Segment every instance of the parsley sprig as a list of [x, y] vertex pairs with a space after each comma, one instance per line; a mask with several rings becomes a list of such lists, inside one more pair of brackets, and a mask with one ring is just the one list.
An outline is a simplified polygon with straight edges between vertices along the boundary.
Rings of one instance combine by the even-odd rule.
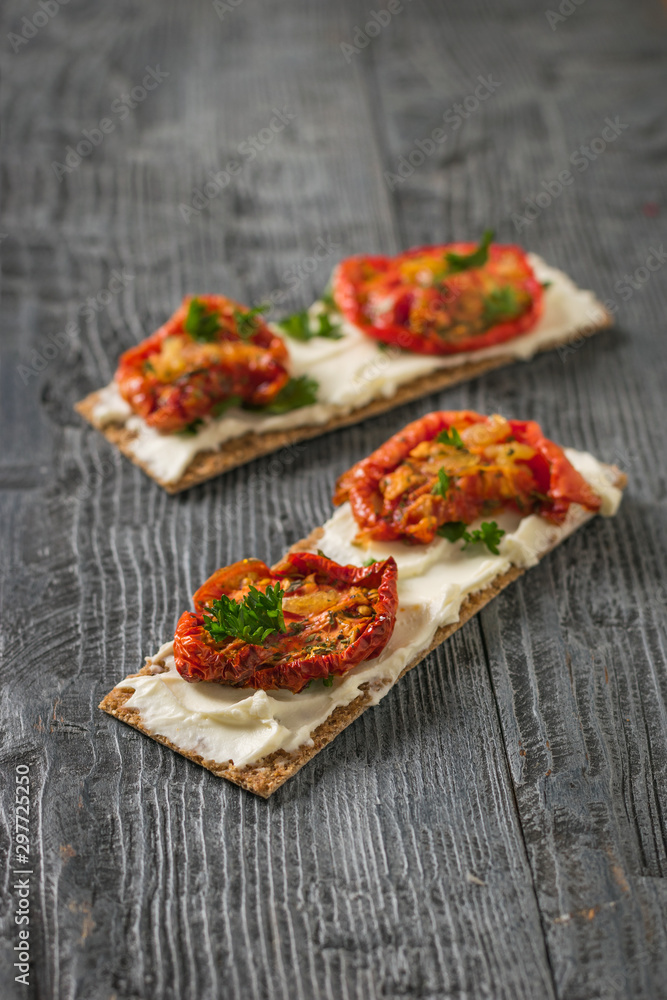
[[211, 416], [215, 418], [222, 416], [229, 408], [240, 406], [243, 402], [243, 397], [239, 395], [232, 395], [215, 403], [211, 411]]
[[448, 430], [444, 430], [437, 435], [436, 440], [439, 443], [455, 447], [457, 449], [462, 450], [465, 446], [458, 431], [454, 426]]
[[474, 268], [482, 267], [488, 261], [488, 250], [494, 236], [494, 231], [489, 229], [485, 231], [478, 247], [469, 254], [459, 254], [450, 251], [445, 253], [445, 260], [448, 266], [448, 274], [459, 273]]
[[203, 425], [204, 421], [200, 418], [197, 418], [187, 424], [180, 430], [175, 432], [178, 434], [186, 437], [191, 436], [195, 436]]
[[241, 602], [237, 602], [225, 595], [213, 601], [211, 606], [207, 607], [203, 626], [215, 642], [220, 642], [228, 638], [237, 638], [253, 645], [260, 645], [274, 632], [286, 633], [286, 628], [282, 609], [283, 591], [278, 582], [273, 586], [268, 586], [264, 593], [251, 585], [248, 593]]
[[515, 289], [510, 286], [502, 286], [493, 290], [483, 298], [484, 316], [485, 323], [493, 323], [514, 318], [521, 310]]
[[438, 470], [438, 482], [435, 483], [431, 491], [433, 495], [438, 495], [444, 498], [449, 490], [451, 480], [443, 468]]
[[269, 404], [261, 407], [261, 412], [269, 414], [282, 414], [298, 408], [313, 404], [317, 401], [317, 392], [319, 385], [317, 381], [308, 376], [304, 375], [289, 380]]
[[465, 543], [463, 547], [467, 548], [471, 545], [480, 543], [485, 545], [494, 556], [499, 554], [498, 545], [502, 537], [506, 532], [498, 526], [496, 521], [482, 523], [481, 528], [468, 532], [465, 522], [450, 522], [442, 525], [438, 530], [438, 534], [452, 543], [462, 538]]
[[257, 331], [259, 324], [258, 318], [270, 308], [270, 304], [261, 304], [245, 311], [237, 309], [233, 309], [233, 316], [238, 334], [242, 339], [247, 340]]
[[184, 322], [184, 329], [194, 340], [204, 343], [212, 342], [216, 339], [216, 335], [220, 329], [219, 311], [215, 309], [210, 310], [204, 301], [194, 297], [190, 302], [187, 315]]
[[315, 322], [315, 329], [311, 329], [311, 317], [306, 309], [288, 317], [277, 324], [287, 335], [296, 340], [305, 342], [317, 337], [321, 337], [336, 340], [343, 338], [339, 324], [332, 323], [329, 313], [323, 312], [312, 318]]

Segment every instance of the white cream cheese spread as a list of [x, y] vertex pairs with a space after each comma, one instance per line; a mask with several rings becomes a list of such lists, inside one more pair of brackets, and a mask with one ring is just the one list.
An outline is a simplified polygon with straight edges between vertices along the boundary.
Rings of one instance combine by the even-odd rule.
[[[182, 679], [175, 668], [172, 643], [165, 644], [149, 661], [156, 673], [125, 678], [117, 687], [134, 690], [125, 707], [138, 709], [143, 723], [152, 733], [164, 736], [180, 748], [201, 755], [205, 760], [232, 761], [237, 767], [252, 763], [279, 749], [289, 752], [311, 743], [311, 733], [339, 706], [351, 703], [361, 692], [361, 685], [368, 683], [372, 704], [379, 702], [407, 665], [428, 648], [438, 627], [458, 621], [462, 602], [467, 596], [484, 589], [512, 566], [530, 566], [593, 515], [573, 504], [563, 525], [553, 525], [535, 514], [524, 518], [505, 511], [494, 518], [505, 531], [496, 557], [477, 545], [464, 552], [461, 544], [439, 539], [427, 546], [405, 546], [400, 543], [372, 543], [363, 549], [352, 543], [358, 527], [345, 503], [324, 526], [324, 533], [316, 545], [324, 554], [340, 562], [361, 565], [370, 557], [383, 558], [393, 554], [398, 564], [399, 607], [394, 632], [380, 656], [359, 664], [328, 688], [318, 681], [297, 695], [285, 690], [267, 691], [233, 688], [210, 682], [190, 683]], [[616, 513], [622, 494], [610, 481], [608, 472], [592, 455], [567, 449], [566, 456], [602, 498], [602, 513], [608, 516]]]
[[473, 360], [482, 360], [499, 356], [527, 360], [538, 351], [560, 343], [570, 334], [602, 324], [607, 316], [592, 292], [579, 289], [564, 273], [549, 266], [536, 255], [528, 255], [540, 282], [551, 282], [545, 293], [545, 311], [533, 330], [510, 341], [475, 351], [440, 357], [414, 354], [393, 349], [385, 350], [348, 322], [341, 325], [342, 337], [336, 340], [318, 337], [302, 343], [285, 336], [289, 354], [289, 369], [292, 376], [309, 375], [319, 383], [317, 403], [279, 415], [264, 415], [237, 409], [229, 409], [220, 417], [208, 421], [193, 435], [160, 434], [132, 412], [113, 382], [101, 390], [92, 417], [98, 425], [123, 424], [136, 435], [130, 445], [135, 456], [159, 479], [166, 482], [177, 482], [198, 452], [218, 449], [224, 442], [251, 432], [258, 434], [302, 426], [323, 425], [336, 416], [343, 416], [379, 398], [391, 398], [401, 386], [427, 374]]

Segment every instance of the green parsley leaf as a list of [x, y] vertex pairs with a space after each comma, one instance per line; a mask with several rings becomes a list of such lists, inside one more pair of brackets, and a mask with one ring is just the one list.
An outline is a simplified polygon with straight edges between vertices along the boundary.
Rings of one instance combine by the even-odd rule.
[[541, 282], [542, 289], [546, 290], [552, 286], [553, 282], [551, 281], [545, 281]]
[[260, 645], [274, 632], [286, 633], [286, 628], [282, 609], [283, 591], [279, 582], [262, 592], [252, 585], [248, 593], [241, 602], [234, 601], [226, 595], [213, 601], [211, 606], [206, 608], [206, 615], [203, 626], [216, 643], [228, 638], [237, 638], [253, 645]]
[[445, 260], [448, 266], [448, 274], [459, 273], [469, 269], [481, 267], [488, 261], [488, 249], [495, 235], [493, 230], [486, 230], [478, 247], [469, 254], [462, 255], [452, 252], [445, 253]]
[[210, 414], [214, 417], [219, 417], [225, 413], [229, 408], [240, 406], [243, 401], [242, 397], [237, 395], [233, 395], [217, 402], [213, 407]]
[[369, 567], [380, 561], [372, 557], [364, 561], [362, 565], [365, 567]]
[[329, 675], [328, 677], [323, 679], [323, 685], [327, 687], [331, 687], [333, 685], [334, 679], [334, 675]]
[[436, 442], [455, 447], [460, 450], [463, 450], [465, 446], [457, 429], [453, 427], [448, 430], [439, 433], [436, 438]]
[[437, 532], [439, 536], [446, 538], [449, 542], [454, 542], [462, 538], [467, 534], [465, 522], [460, 521], [458, 522], [449, 522], [444, 524], [439, 527]]
[[491, 324], [516, 317], [522, 311], [519, 303], [515, 289], [510, 286], [503, 286], [491, 291], [487, 296], [483, 297], [484, 319], [487, 324]]
[[444, 498], [450, 486], [450, 478], [442, 468], [438, 470], [438, 482], [433, 487], [431, 491], [433, 495], [438, 495]]
[[484, 544], [495, 555], [499, 555], [498, 545], [505, 531], [499, 528], [496, 522], [483, 522], [480, 529], [477, 529], [471, 533], [466, 533], [469, 537], [466, 538], [464, 549], [470, 545], [480, 543]]
[[270, 308], [270, 304], [262, 304], [245, 311], [237, 309], [233, 309], [233, 317], [235, 322], [238, 335], [245, 340], [249, 339], [257, 330], [259, 325], [258, 320], [258, 316], [265, 312]]
[[498, 526], [496, 521], [482, 523], [481, 528], [468, 532], [464, 522], [451, 522], [444, 524], [439, 528], [437, 533], [452, 543], [460, 539], [464, 540], [464, 549], [474, 544], [483, 544], [495, 555], [499, 554], [498, 544], [506, 532]]
[[185, 436], [192, 436], [196, 435], [198, 431], [204, 423], [203, 419], [197, 418], [175, 433]]
[[209, 310], [208, 306], [201, 299], [193, 298], [190, 302], [187, 315], [184, 322], [184, 329], [194, 340], [205, 343], [214, 341], [220, 328], [219, 315], [218, 309]]
[[307, 310], [303, 310], [288, 317], [277, 324], [288, 336], [300, 341], [309, 341], [317, 336], [335, 340], [343, 338], [339, 325], [332, 323], [328, 312], [321, 313], [314, 317], [316, 324], [316, 330], [311, 330], [311, 318]]
[[296, 378], [291, 378], [268, 405], [261, 407], [261, 413], [280, 414], [315, 403], [317, 399], [318, 382], [308, 376], [304, 375]]

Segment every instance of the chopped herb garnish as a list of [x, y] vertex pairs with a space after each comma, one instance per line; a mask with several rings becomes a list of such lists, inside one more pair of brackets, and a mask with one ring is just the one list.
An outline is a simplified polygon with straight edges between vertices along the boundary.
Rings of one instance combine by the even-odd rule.
[[241, 602], [234, 601], [226, 595], [213, 601], [211, 606], [207, 608], [203, 626], [216, 643], [228, 638], [237, 638], [254, 645], [262, 644], [273, 632], [287, 632], [282, 609], [283, 591], [279, 582], [262, 592], [252, 585], [248, 593]]
[[438, 481], [431, 490], [432, 494], [438, 495], [444, 498], [450, 486], [450, 478], [444, 470], [445, 469], [438, 469]]
[[451, 542], [454, 542], [464, 537], [467, 534], [465, 522], [459, 521], [461, 522], [448, 522], [439, 527], [437, 533], [442, 537]]
[[446, 252], [445, 257], [449, 274], [462, 272], [469, 269], [481, 267], [488, 261], [488, 249], [494, 237], [494, 230], [486, 230], [478, 247], [469, 254], [462, 255], [452, 252]]
[[155, 374], [155, 370], [150, 360], [146, 360], [143, 364], [143, 372], [151, 374]]
[[232, 310], [237, 333], [243, 339], [249, 339], [257, 330], [259, 326], [258, 317], [270, 308], [270, 304], [262, 304], [245, 311], [237, 309]]
[[452, 543], [462, 538], [465, 542], [464, 548], [480, 543], [485, 545], [495, 555], [499, 554], [498, 544], [505, 533], [503, 529], [499, 528], [496, 521], [482, 523], [481, 528], [468, 532], [464, 522], [450, 522], [442, 525], [438, 530], [438, 534]]
[[323, 685], [327, 687], [331, 687], [333, 685], [334, 679], [334, 675], [329, 675], [328, 677], [323, 679]]
[[[288, 336], [300, 341], [308, 341], [318, 336], [334, 340], [341, 339], [343, 335], [338, 324], [332, 323], [328, 312], [321, 313], [312, 318], [306, 309], [286, 318], [277, 324]], [[315, 320], [315, 327], [313, 331], [311, 324], [311, 319]]]
[[362, 565], [365, 567], [369, 567], [380, 561], [372, 557], [364, 561]]
[[203, 419], [197, 418], [176, 433], [186, 436], [195, 436], [197, 433], [204, 423]]
[[551, 281], [545, 281], [541, 282], [541, 287], [545, 290], [552, 286], [553, 282]]
[[464, 444], [458, 431], [454, 426], [448, 430], [443, 431], [437, 435], [436, 440], [439, 443], [455, 447], [460, 450], [464, 449]]
[[484, 315], [485, 322], [489, 324], [513, 318], [519, 313], [521, 308], [517, 298], [516, 290], [509, 286], [505, 286], [492, 290], [488, 295], [483, 297]]
[[201, 299], [193, 298], [190, 302], [187, 315], [184, 322], [184, 329], [194, 340], [205, 343], [214, 341], [220, 328], [219, 313], [216, 309], [210, 310]]
[[242, 397], [237, 395], [233, 395], [225, 399], [218, 401], [213, 407], [210, 414], [214, 417], [219, 417], [223, 414], [230, 408], [240, 406], [243, 401]]
[[337, 307], [331, 289], [327, 288], [321, 297], [321, 302], [330, 310], [335, 310]]
[[308, 376], [304, 375], [295, 378], [291, 378], [269, 404], [261, 408], [261, 412], [271, 414], [280, 414], [315, 403], [317, 399], [318, 382]]

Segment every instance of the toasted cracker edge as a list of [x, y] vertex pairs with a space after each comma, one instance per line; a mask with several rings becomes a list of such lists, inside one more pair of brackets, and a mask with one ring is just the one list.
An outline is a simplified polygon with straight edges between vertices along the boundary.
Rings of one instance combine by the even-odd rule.
[[[421, 397], [474, 378], [489, 371], [518, 361], [511, 354], [467, 363], [422, 376], [400, 387], [392, 397], [378, 399], [350, 413], [333, 418], [324, 424], [299, 427], [283, 431], [274, 431], [262, 434], [250, 433], [224, 443], [220, 449], [201, 452], [196, 455], [180, 479], [169, 483], [157, 477], [132, 453], [131, 444], [136, 434], [115, 422], [102, 427], [93, 417], [100, 390], [94, 392], [75, 404], [75, 410], [100, 432], [127, 457], [170, 494], [176, 494], [264, 455], [294, 444], [367, 419]], [[561, 340], [539, 348], [536, 353], [553, 350], [574, 342], [579, 343], [582, 337], [589, 337], [612, 325], [612, 317], [607, 311], [597, 326], [573, 331]]]
[[[125, 708], [125, 703], [132, 695], [134, 689], [117, 687], [104, 697], [99, 708], [210, 771], [266, 799], [299, 770], [342, 731], [360, 716], [369, 705], [373, 693], [367, 683], [361, 687], [363, 693], [347, 705], [339, 706], [311, 733], [312, 745], [305, 745], [292, 752], [277, 750], [253, 764], [240, 768], [230, 763], [204, 759], [198, 754], [181, 749], [165, 737], [152, 732], [143, 724], [138, 710]], [[430, 645], [407, 664], [395, 682], [375, 681], [373, 687], [374, 692], [384, 686], [388, 689], [484, 607], [507, 586], [527, 571], [523, 568], [513, 567], [493, 581], [490, 586], [470, 596], [462, 603], [458, 622], [438, 628]], [[314, 547], [323, 534], [323, 527], [318, 527], [307, 537], [294, 544], [289, 551], [307, 551]], [[615, 466], [605, 466], [613, 474], [615, 486], [623, 490], [627, 484], [627, 476]], [[155, 672], [148, 663], [136, 676]], [[582, 514], [582, 519], [576, 530], [595, 515]], [[540, 557], [540, 560], [561, 543], [557, 543]]]

